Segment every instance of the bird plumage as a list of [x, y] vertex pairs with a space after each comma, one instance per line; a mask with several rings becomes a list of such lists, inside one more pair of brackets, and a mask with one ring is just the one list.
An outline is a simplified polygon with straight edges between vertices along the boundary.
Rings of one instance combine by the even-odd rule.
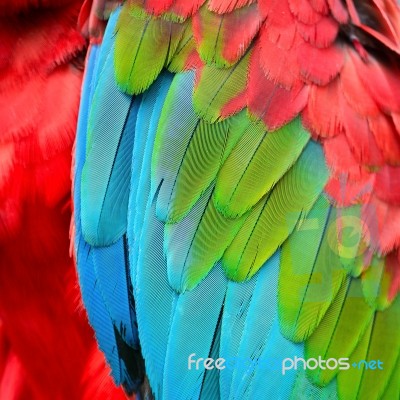
[[[132, 287], [139, 341], [129, 347], [143, 355], [146, 374], [155, 398], [315, 398], [389, 398], [400, 390], [396, 377], [399, 359], [399, 243], [398, 204], [399, 148], [399, 10], [393, 1], [272, 1], [126, 1], [110, 18], [102, 45], [91, 54], [87, 64], [99, 63], [84, 90], [81, 113], [89, 122], [79, 128], [75, 172], [75, 244], [82, 291], [90, 290], [91, 281], [84, 278], [88, 267], [101, 286], [111, 262], [87, 263], [80, 259], [80, 249], [88, 246], [90, 255], [125, 243], [126, 259], [111, 266], [118, 269], [118, 283], [124, 292]], [[364, 360], [382, 360], [385, 368], [312, 368], [281, 373], [283, 360], [346, 358], [352, 365]], [[234, 359], [237, 364], [224, 370], [189, 369], [188, 358], [193, 352], [199, 357]], [[122, 334], [109, 296], [105, 293], [88, 308], [89, 315], [105, 308], [114, 326], [114, 339]]]
[[122, 391], [116, 388], [109, 376], [104, 357], [99, 351], [82, 306], [73, 261], [69, 254], [69, 233], [71, 213], [71, 154], [75, 133], [84, 57], [87, 45], [76, 24], [82, 2], [69, 0], [45, 1], [0, 1], [0, 281], [0, 399], [63, 399], [124, 398]]

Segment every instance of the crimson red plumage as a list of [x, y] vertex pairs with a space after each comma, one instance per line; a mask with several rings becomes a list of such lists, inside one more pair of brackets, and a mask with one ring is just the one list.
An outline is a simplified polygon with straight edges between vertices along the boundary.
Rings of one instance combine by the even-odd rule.
[[300, 43], [299, 39], [294, 43], [292, 49], [288, 51], [277, 46], [269, 38], [265, 28], [260, 31], [262, 45], [260, 45], [260, 63], [267, 78], [271, 80], [275, 83], [288, 89], [289, 89], [295, 85], [300, 83], [300, 68], [297, 62], [297, 54], [296, 49]]
[[307, 0], [289, 0], [288, 3], [291, 11], [293, 15], [297, 17], [298, 21], [308, 25], [314, 24], [321, 20], [322, 14], [312, 7], [311, 3]]
[[[122, 391], [114, 387], [103, 357], [99, 351], [81, 305], [73, 261], [69, 256], [70, 185], [71, 154], [75, 131], [82, 74], [80, 56], [87, 44], [75, 27], [81, 1], [28, 1], [0, 2], [0, 14], [8, 16], [0, 19], [1, 52], [0, 113], [2, 127], [0, 145], [0, 399], [63, 399], [124, 398]], [[23, 13], [11, 15], [19, 10]]]
[[[300, 67], [300, 72], [305, 81], [323, 86], [331, 82], [340, 72], [344, 63], [344, 55], [338, 48], [334, 46], [326, 48], [320, 48], [309, 45], [306, 41], [298, 47], [297, 52], [298, 56], [297, 61]], [[329, 63], [320, 63], [321, 58], [329, 60]]]
[[230, 12], [235, 9], [241, 8], [247, 5], [252, 4], [256, 2], [256, 0], [209, 0], [208, 6], [210, 10], [211, 10], [218, 13], [225, 13]]
[[248, 86], [248, 105], [250, 112], [262, 118], [269, 129], [274, 130], [291, 121], [294, 117], [300, 113], [307, 103], [308, 97], [308, 87], [301, 83], [288, 89], [275, 85], [271, 80], [267, 79], [260, 65], [259, 56], [260, 58], [260, 48], [256, 47], [251, 56]]
[[315, 138], [320, 138], [332, 137], [343, 131], [343, 123], [341, 119], [343, 105], [338, 78], [326, 86], [322, 86], [312, 85], [310, 89], [309, 100], [302, 115], [304, 124], [309, 128]]

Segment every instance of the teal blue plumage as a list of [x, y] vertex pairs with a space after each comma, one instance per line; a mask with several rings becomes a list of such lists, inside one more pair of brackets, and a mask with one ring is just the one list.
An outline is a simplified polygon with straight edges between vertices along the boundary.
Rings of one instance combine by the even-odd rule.
[[[74, 238], [75, 256], [78, 267], [78, 274], [83, 300], [87, 306], [89, 321], [96, 333], [96, 338], [111, 368], [114, 380], [125, 387], [127, 392], [136, 391], [143, 378], [143, 362], [139, 348], [137, 326], [129, 267], [125, 268], [127, 261], [126, 238], [122, 238], [110, 247], [102, 248], [94, 248], [85, 241], [82, 234], [81, 213], [81, 188], [80, 181], [86, 156], [86, 133], [90, 118], [82, 106], [79, 117], [74, 170], [75, 176], [74, 197], [74, 215], [75, 225]], [[102, 52], [106, 47], [101, 48], [93, 46], [88, 56], [88, 64], [85, 83], [82, 89], [82, 104], [90, 104], [93, 99], [97, 82], [97, 72], [102, 69]], [[123, 268], [116, 268], [122, 264]]]

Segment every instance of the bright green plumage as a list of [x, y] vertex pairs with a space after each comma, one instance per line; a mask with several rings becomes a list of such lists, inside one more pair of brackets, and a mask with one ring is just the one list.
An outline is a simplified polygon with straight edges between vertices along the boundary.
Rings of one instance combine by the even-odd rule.
[[131, 15], [128, 7], [124, 7], [122, 11], [116, 27], [115, 50], [115, 62], [116, 78], [119, 85], [122, 90], [131, 94], [135, 94], [140, 93], [147, 89], [154, 81], [165, 65], [169, 63], [177, 47], [184, 29], [184, 25], [169, 21], [161, 20], [157, 21], [147, 16], [139, 17]]
[[321, 196], [305, 220], [282, 246], [282, 260], [279, 284], [279, 312], [283, 334], [293, 340], [303, 342], [316, 328], [335, 297], [345, 278], [345, 273], [340, 264], [336, 249], [332, 247], [330, 238], [334, 240], [336, 235], [335, 222], [335, 213], [325, 197]]
[[[220, 69], [213, 65], [206, 65], [203, 69], [193, 95], [193, 103], [197, 113], [208, 122], [214, 122], [220, 119], [223, 106], [230, 100], [240, 95], [245, 89], [250, 54], [247, 54], [236, 64], [229, 68], [224, 69]], [[234, 110], [237, 112], [241, 108]]]
[[247, 124], [246, 130], [242, 135], [241, 140], [230, 154], [219, 174], [216, 189], [216, 202], [218, 209], [228, 217], [233, 218], [250, 210], [280, 179], [296, 161], [309, 139], [309, 135], [301, 125], [300, 121], [296, 120], [277, 131], [269, 134], [261, 122], [254, 123], [242, 112], [243, 124]]

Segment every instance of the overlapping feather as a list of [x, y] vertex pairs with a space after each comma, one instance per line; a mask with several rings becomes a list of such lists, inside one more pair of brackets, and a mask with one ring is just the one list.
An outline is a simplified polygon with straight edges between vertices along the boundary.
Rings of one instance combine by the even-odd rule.
[[[396, 231], [388, 240], [382, 226], [389, 212], [398, 208], [397, 197], [376, 196], [374, 181], [384, 162], [398, 163], [396, 115], [399, 106], [391, 90], [399, 84], [392, 59], [383, 67], [371, 52], [369, 65], [365, 64], [363, 49], [340, 39], [339, 26], [356, 22], [340, 2], [281, 2], [263, 1], [258, 2], [209, 1], [197, 12], [202, 2], [192, 2], [179, 17], [180, 2], [126, 1], [116, 28], [115, 75], [120, 89], [134, 95], [161, 83], [160, 70], [168, 68], [177, 75], [158, 98], [158, 89], [147, 99], [158, 105], [147, 119], [139, 109], [152, 106], [140, 100], [136, 129], [140, 126], [139, 143], [133, 145], [133, 165], [139, 169], [132, 177], [128, 229], [134, 290], [138, 303], [139, 332], [151, 386], [157, 398], [206, 396], [220, 379], [220, 396], [264, 396], [267, 389], [261, 370], [250, 367], [241, 383], [237, 372], [192, 373], [184, 369], [188, 349], [179, 342], [184, 332], [193, 333], [193, 342], [204, 354], [243, 354], [254, 358], [303, 355], [303, 346], [291, 343], [305, 340], [305, 355], [356, 359], [376, 354], [378, 340], [388, 336], [398, 318], [395, 296], [398, 285], [393, 272], [399, 241]], [[393, 389], [392, 378], [398, 354], [398, 343], [393, 340], [394, 354], [381, 353], [388, 365], [378, 385], [369, 385], [370, 372], [316, 370], [308, 375], [311, 381], [327, 388], [320, 391], [301, 374], [282, 380], [282, 396], [286, 398], [303, 389], [322, 398], [348, 396], [351, 379], [357, 380], [357, 393], [369, 393], [375, 398]], [[280, 267], [278, 288], [262, 286], [278, 294], [278, 315], [270, 315], [264, 322], [270, 325], [263, 333], [272, 332], [261, 352], [258, 338], [248, 332], [249, 320], [260, 318], [260, 303], [267, 296], [256, 288], [269, 263]], [[249, 18], [244, 35], [229, 35], [227, 28], [238, 17], [243, 24]], [[374, 72], [382, 84], [374, 83], [375, 91], [367, 87], [367, 80]], [[396, 181], [397, 165], [380, 184]], [[234, 328], [234, 342], [227, 344], [227, 326]], [[227, 278], [239, 282], [227, 284], [220, 268], [220, 259]], [[187, 376], [190, 385], [175, 381], [177, 376]], [[349, 176], [357, 176], [360, 184], [354, 188]], [[349, 88], [356, 73], [359, 88]], [[342, 163], [338, 137], [347, 158]], [[378, 126], [385, 130], [383, 137], [377, 136]], [[345, 337], [347, 342], [342, 354], [339, 348]], [[202, 333], [201, 318], [208, 316]], [[154, 320], [161, 309], [162, 317], [156, 324]], [[207, 303], [206, 292], [216, 299]], [[197, 294], [203, 299], [199, 307]], [[371, 319], [379, 323], [372, 328]], [[222, 311], [222, 324], [217, 320]], [[324, 148], [316, 140], [324, 140]]]

